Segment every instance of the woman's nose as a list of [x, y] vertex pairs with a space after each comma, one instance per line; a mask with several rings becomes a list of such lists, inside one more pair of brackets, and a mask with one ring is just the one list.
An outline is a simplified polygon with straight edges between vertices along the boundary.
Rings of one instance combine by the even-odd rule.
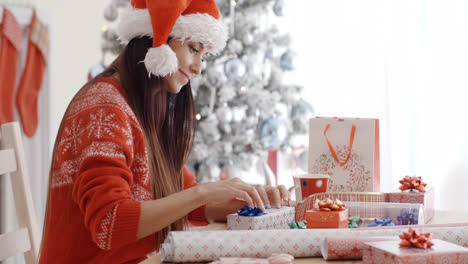
[[191, 66], [191, 70], [194, 75], [199, 75], [201, 72], [202, 65], [202, 61], [201, 58], [196, 58], [192, 64]]

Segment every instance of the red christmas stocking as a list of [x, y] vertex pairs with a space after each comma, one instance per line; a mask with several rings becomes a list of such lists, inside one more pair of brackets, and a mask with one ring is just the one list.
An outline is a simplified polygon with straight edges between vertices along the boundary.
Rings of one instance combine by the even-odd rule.
[[46, 67], [46, 59], [48, 58], [49, 46], [48, 33], [47, 29], [37, 18], [35, 11], [33, 11], [30, 28], [28, 50], [24, 72], [21, 78], [16, 97], [16, 104], [20, 117], [24, 133], [29, 137], [34, 136], [38, 126], [38, 96], [43, 80]]
[[3, 7], [3, 16], [2, 23], [0, 27], [1, 35], [0, 64], [0, 125], [6, 123], [14, 121], [14, 94], [16, 86], [17, 66], [19, 55], [20, 44], [22, 37], [22, 31], [21, 27], [16, 20], [13, 14], [7, 9]]

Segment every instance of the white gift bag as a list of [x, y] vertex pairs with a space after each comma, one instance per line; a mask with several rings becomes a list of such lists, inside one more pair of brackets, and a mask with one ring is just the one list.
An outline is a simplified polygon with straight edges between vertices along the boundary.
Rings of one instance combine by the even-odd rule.
[[357, 118], [336, 118], [318, 117], [310, 120], [309, 143], [308, 172], [314, 174], [326, 174], [330, 176], [328, 183], [328, 192], [380, 192], [380, 166], [379, 143], [379, 119]]

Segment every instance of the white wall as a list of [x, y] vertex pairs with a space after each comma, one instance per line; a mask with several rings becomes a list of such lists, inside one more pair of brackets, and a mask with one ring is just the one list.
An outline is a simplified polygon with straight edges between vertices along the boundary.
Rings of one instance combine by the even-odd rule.
[[88, 69], [94, 64], [99, 62], [101, 55], [100, 47], [101, 45], [101, 28], [105, 23], [103, 16], [104, 7], [110, 3], [110, 0], [102, 0], [98, 1], [86, 0], [75, 1], [65, 0], [37, 0], [37, 8], [46, 12], [50, 13], [54, 21], [55, 34], [51, 40], [53, 50], [52, 65], [54, 66], [51, 73], [51, 128], [52, 138], [55, 138], [55, 136], [66, 108], [74, 95], [81, 87], [86, 82]]

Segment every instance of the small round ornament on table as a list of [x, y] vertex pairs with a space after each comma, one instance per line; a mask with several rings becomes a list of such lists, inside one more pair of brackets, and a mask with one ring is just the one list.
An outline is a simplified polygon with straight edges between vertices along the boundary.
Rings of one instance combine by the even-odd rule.
[[297, 55], [292, 51], [291, 50], [287, 50], [286, 52], [281, 55], [280, 60], [280, 68], [286, 71], [290, 71], [295, 69], [295, 62]]
[[246, 67], [245, 65], [240, 59], [236, 58], [232, 58], [232, 59], [227, 60], [224, 65], [224, 72], [228, 79], [232, 81], [236, 81], [243, 77], [245, 75], [246, 71]]
[[288, 134], [288, 130], [285, 121], [276, 117], [272, 117], [267, 119], [262, 122], [259, 128], [258, 135], [261, 141], [265, 143], [267, 147], [274, 149], [280, 147], [282, 143], [286, 140]]

